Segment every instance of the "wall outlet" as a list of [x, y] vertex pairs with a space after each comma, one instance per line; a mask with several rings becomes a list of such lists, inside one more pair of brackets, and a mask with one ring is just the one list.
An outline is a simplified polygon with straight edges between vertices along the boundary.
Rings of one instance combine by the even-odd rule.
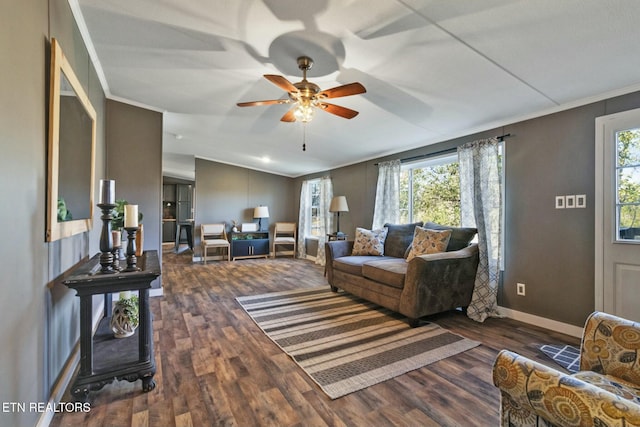
[[517, 295], [521, 296], [525, 296], [525, 284], [523, 283], [517, 283]]

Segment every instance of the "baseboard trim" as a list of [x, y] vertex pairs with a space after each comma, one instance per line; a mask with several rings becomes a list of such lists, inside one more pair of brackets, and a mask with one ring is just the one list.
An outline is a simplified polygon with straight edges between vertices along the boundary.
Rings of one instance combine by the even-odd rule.
[[514, 310], [504, 307], [498, 306], [498, 312], [508, 318], [512, 319], [558, 332], [575, 337], [582, 338], [583, 328], [546, 318], [527, 313]]
[[163, 288], [161, 287], [159, 288], [153, 288], [149, 289], [149, 296], [152, 297], [163, 296]]
[[[48, 407], [55, 407], [58, 402], [60, 402], [72, 379], [80, 360], [79, 341], [75, 346], [72, 353], [64, 366], [60, 376], [53, 388], [48, 401]], [[55, 411], [43, 411], [36, 424], [36, 427], [48, 427], [50, 424], [55, 414]]]

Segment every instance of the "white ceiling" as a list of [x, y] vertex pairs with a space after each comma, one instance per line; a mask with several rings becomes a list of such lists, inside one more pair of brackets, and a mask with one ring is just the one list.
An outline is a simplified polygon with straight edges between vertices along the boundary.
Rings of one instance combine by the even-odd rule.
[[[640, 89], [640, 2], [634, 0], [206, 0], [70, 0], [75, 12], [79, 3], [108, 97], [164, 111], [164, 173], [193, 179], [195, 156], [294, 177], [422, 146], [607, 97]], [[356, 81], [366, 86], [366, 94], [333, 99], [332, 103], [360, 111], [351, 121], [320, 111], [306, 127], [306, 151], [302, 152], [303, 124], [279, 122], [289, 106], [279, 105], [239, 108], [237, 102], [287, 97], [281, 89], [261, 77], [265, 74], [281, 74], [293, 83], [302, 79], [295, 60], [300, 55], [311, 56], [315, 62], [307, 78], [324, 89]]]

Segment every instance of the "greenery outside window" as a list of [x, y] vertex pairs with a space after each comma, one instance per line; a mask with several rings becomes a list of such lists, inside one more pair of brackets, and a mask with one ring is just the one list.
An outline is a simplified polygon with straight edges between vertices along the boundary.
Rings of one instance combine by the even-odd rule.
[[400, 179], [400, 223], [409, 223], [417, 221], [429, 221], [454, 226], [460, 226], [461, 219], [460, 206], [460, 177], [457, 153], [452, 153], [430, 157], [420, 161], [403, 164]]
[[616, 215], [618, 240], [629, 240], [640, 241], [640, 129], [637, 128], [616, 132]]
[[308, 196], [310, 200], [307, 205], [310, 211], [308, 216], [312, 219], [309, 223], [309, 229], [304, 231], [306, 236], [321, 236], [320, 199], [320, 178], [315, 180], [310, 180], [308, 184], [309, 188]]
[[[403, 164], [400, 179], [400, 223], [410, 223], [418, 221], [439, 223], [454, 226], [461, 226], [460, 174], [457, 151], [431, 156], [418, 161]], [[499, 172], [503, 181], [502, 188], [504, 200], [504, 144], [500, 144]], [[636, 146], [636, 154], [640, 157], [640, 146]], [[640, 214], [637, 219], [640, 221]]]

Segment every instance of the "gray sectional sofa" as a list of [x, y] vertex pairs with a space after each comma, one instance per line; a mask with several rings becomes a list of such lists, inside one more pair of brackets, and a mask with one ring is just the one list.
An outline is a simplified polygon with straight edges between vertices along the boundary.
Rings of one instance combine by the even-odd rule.
[[[331, 241], [326, 243], [326, 271], [329, 285], [335, 293], [340, 289], [392, 310], [408, 317], [410, 326], [417, 326], [421, 317], [469, 305], [472, 296], [479, 257], [477, 244], [470, 243], [478, 230], [471, 228], [447, 227], [432, 223], [419, 223], [398, 225], [384, 224], [388, 229], [382, 256], [361, 255], [351, 256], [354, 241]], [[417, 256], [407, 263], [405, 259], [417, 225], [436, 230], [451, 229], [452, 234], [445, 252]]]

